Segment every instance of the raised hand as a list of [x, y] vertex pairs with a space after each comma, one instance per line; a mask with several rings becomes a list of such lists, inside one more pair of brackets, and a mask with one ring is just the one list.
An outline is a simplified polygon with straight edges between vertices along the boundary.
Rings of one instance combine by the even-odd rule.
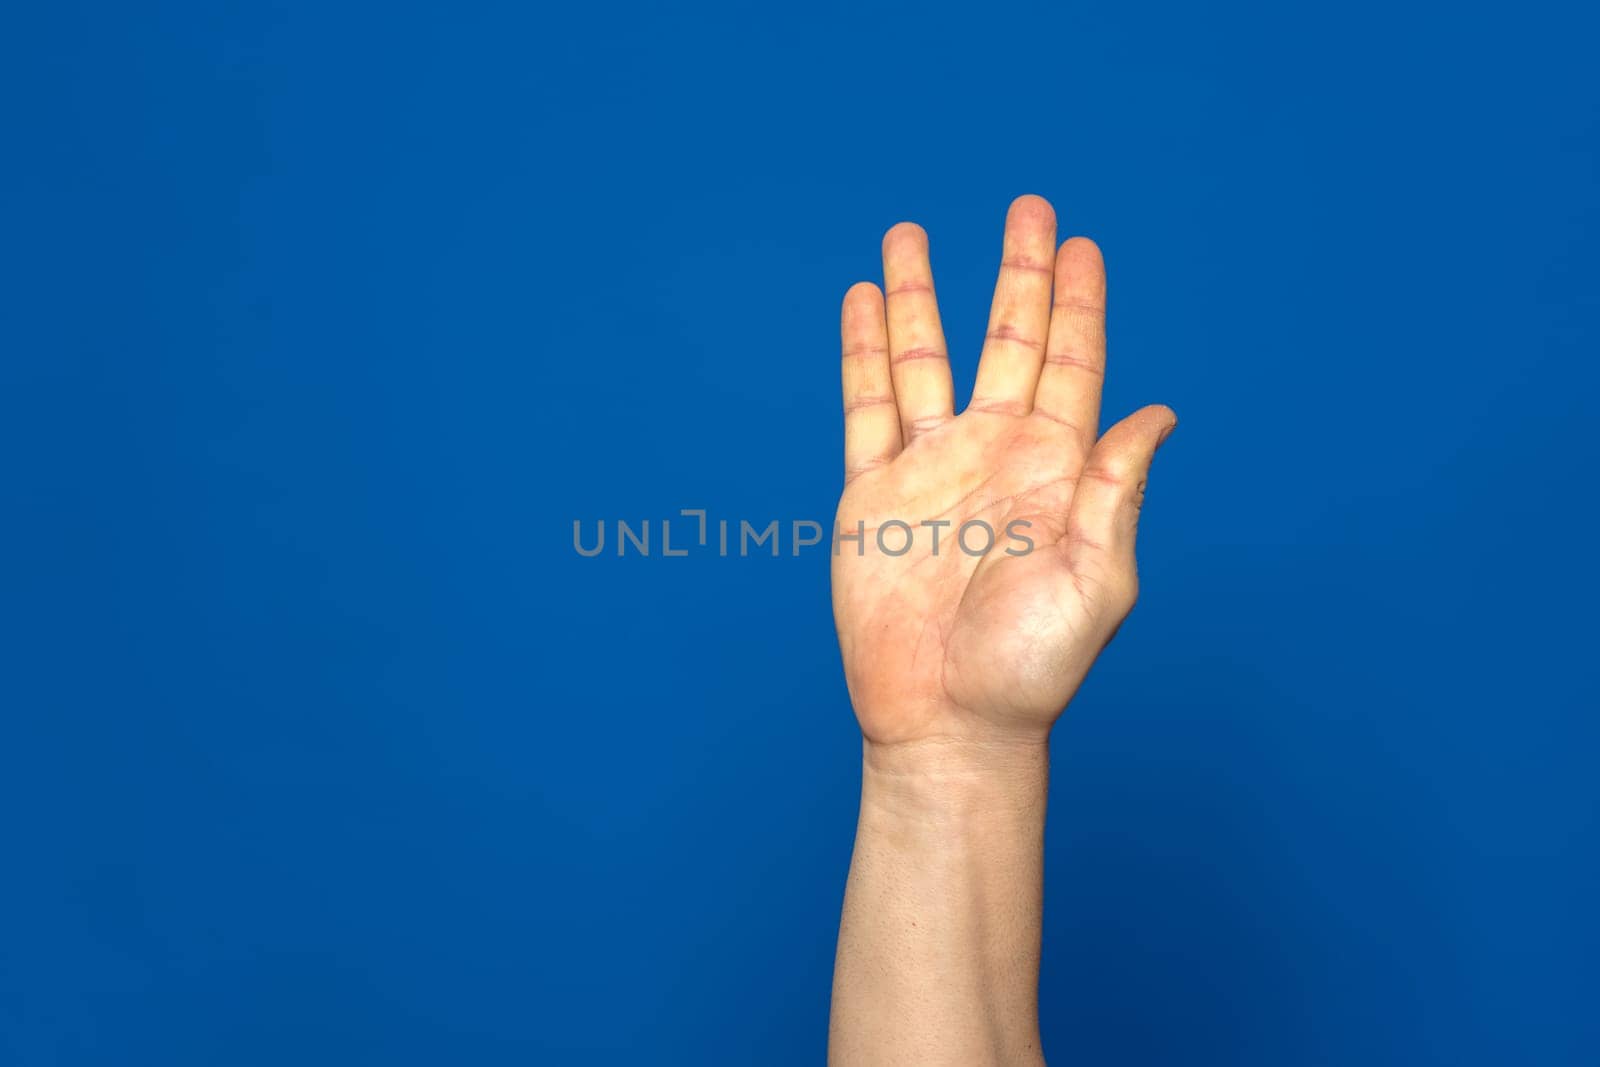
[[838, 531], [864, 539], [841, 541], [833, 560], [833, 602], [847, 681], [863, 733], [869, 742], [1037, 740], [1044, 737], [1136, 600], [1135, 529], [1152, 455], [1177, 421], [1165, 406], [1144, 407], [1096, 438], [1105, 356], [1105, 278], [1101, 253], [1092, 241], [1076, 236], [1057, 248], [1055, 214], [1045, 199], [1024, 195], [1008, 210], [999, 275], [972, 399], [961, 415], [954, 412], [951, 377], [923, 229], [908, 222], [893, 227], [883, 240], [884, 287], [859, 282], [845, 296], [842, 317], [846, 482], [836, 517]]

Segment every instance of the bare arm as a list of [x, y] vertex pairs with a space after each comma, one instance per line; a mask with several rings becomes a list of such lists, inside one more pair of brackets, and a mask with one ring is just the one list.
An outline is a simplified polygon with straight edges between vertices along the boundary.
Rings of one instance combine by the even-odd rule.
[[836, 519], [840, 532], [862, 538], [839, 543], [833, 565], [834, 607], [847, 681], [865, 741], [861, 809], [839, 938], [830, 1033], [830, 1061], [836, 1064], [1040, 1064], [1037, 1006], [1049, 730], [1137, 596], [1133, 541], [1144, 483], [1154, 451], [1177, 421], [1166, 407], [1148, 406], [1097, 436], [1104, 358], [1104, 273], [1098, 248], [1078, 237], [1056, 248], [1054, 211], [1038, 197], [1022, 197], [1008, 213], [1000, 274], [972, 401], [957, 417], [923, 231], [903, 223], [884, 237], [885, 289], [863, 283], [847, 293], [842, 317], [847, 481]]
[[840, 932], [831, 1027], [831, 1060], [843, 1064], [1041, 1063], [1036, 1002], [1042, 905], [1042, 857], [1047, 754], [1044, 745], [1001, 746], [986, 752], [942, 751], [935, 747], [877, 753], [869, 743], [865, 756], [861, 810]]

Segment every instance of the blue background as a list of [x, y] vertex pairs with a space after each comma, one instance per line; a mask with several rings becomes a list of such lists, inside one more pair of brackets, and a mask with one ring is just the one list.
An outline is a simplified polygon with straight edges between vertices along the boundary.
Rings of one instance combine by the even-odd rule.
[[834, 937], [853, 826], [860, 757], [830, 624], [826, 558], [577, 558], [571, 520], [666, 518], [689, 506], [723, 517], [830, 519], [840, 477], [836, 306], [848, 283], [877, 276], [879, 235], [902, 217], [929, 228], [960, 395], [970, 385], [1010, 198], [1036, 191], [1106, 250], [1113, 285], [1107, 419], [1160, 400], [1183, 419], [1157, 464], [1141, 536], [1144, 599], [1055, 733], [1042, 1002], [1046, 1049], [1059, 1063], [1588, 1064], [1600, 1063], [1593, 406], [1597, 385], [1597, 26], [1574, 6], [1355, 5], [1077, 5], [955, 11], [921, 6], [49, 5], [5, 16], [0, 417], [6, 507], [0, 758], [0, 1061], [8, 1064], [821, 1063]]

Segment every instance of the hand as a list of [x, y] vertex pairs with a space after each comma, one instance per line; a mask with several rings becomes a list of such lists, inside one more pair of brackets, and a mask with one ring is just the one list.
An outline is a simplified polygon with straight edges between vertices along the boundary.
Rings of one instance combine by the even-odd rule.
[[864, 541], [841, 541], [832, 564], [833, 603], [849, 691], [867, 742], [1042, 740], [1137, 598], [1134, 532], [1152, 454], [1177, 421], [1165, 406], [1144, 407], [1096, 439], [1105, 356], [1105, 279], [1100, 250], [1087, 238], [1073, 237], [1056, 250], [1054, 211], [1042, 198], [1024, 195], [1011, 205], [1005, 225], [1002, 262], [972, 399], [963, 413], [954, 415], [951, 376], [931, 275], [926, 234], [911, 222], [897, 225], [883, 238], [884, 291], [865, 281], [848, 290], [842, 312], [846, 482], [835, 521], [846, 536], [862, 525]]

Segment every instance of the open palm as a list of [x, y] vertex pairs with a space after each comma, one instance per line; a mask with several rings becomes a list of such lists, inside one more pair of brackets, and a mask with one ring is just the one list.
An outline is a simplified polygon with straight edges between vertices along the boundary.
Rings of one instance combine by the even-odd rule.
[[1100, 252], [1090, 240], [1072, 237], [1057, 250], [1055, 214], [1046, 200], [1026, 195], [1013, 203], [1007, 217], [1000, 271], [972, 400], [959, 416], [954, 413], [951, 375], [933, 287], [926, 234], [912, 223], [897, 224], [883, 239], [884, 288], [861, 282], [846, 294], [842, 314], [846, 481], [835, 522], [842, 537], [833, 560], [833, 601], [847, 681], [863, 732], [873, 742], [1033, 738], [1045, 735], [1133, 604], [1138, 588], [1132, 543], [1151, 456], [1177, 420], [1164, 406], [1145, 407], [1096, 438], [1105, 355], [1105, 278]]

